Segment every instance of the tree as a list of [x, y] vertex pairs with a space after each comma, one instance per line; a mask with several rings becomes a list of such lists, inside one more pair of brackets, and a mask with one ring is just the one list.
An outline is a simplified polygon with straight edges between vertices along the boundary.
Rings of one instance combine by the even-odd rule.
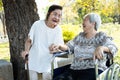
[[25, 38], [26, 38], [28, 33], [31, 26], [34, 22], [35, 21], [39, 19], [39, 17], [37, 13], [37, 7], [35, 1], [36, 0], [2, 0], [4, 8], [5, 13], [6, 25], [7, 32], [9, 40], [10, 52], [10, 60], [13, 66], [14, 80], [26, 80], [25, 78], [25, 74], [24, 61], [20, 54], [24, 48]]
[[119, 16], [118, 21], [120, 25], [120, 7], [119, 9], [120, 5], [120, 0], [118, 0], [118, 8]]
[[78, 17], [76, 18], [79, 22], [80, 24], [84, 15], [90, 12], [96, 12], [100, 10], [99, 7], [100, 9], [100, 4], [99, 0], [76, 0], [76, 2], [74, 6], [73, 5], [74, 11], [75, 9], [78, 15]]

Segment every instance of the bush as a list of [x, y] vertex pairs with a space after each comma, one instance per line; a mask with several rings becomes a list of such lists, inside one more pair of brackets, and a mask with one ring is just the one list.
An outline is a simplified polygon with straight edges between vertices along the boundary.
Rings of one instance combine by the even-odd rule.
[[72, 39], [74, 38], [75, 34], [74, 32], [70, 31], [64, 31], [63, 34], [64, 41], [67, 42]]
[[108, 23], [113, 22], [113, 18], [112, 17], [102, 16], [101, 16], [103, 24], [104, 23]]
[[80, 31], [80, 29], [78, 25], [66, 24], [60, 26], [62, 27], [64, 41], [67, 42], [75, 37]]

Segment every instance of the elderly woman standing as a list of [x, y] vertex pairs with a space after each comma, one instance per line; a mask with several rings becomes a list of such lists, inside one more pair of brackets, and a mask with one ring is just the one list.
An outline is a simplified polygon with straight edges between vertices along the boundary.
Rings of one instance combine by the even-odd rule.
[[[112, 41], [112, 38], [107, 36], [104, 32], [99, 32], [97, 31], [101, 24], [101, 19], [99, 15], [95, 13], [90, 13], [86, 15], [85, 14], [83, 21], [83, 32], [80, 32], [74, 39], [70, 41], [65, 45], [52, 45], [50, 46], [50, 50], [51, 52], [55, 52], [57, 50], [69, 50], [73, 52], [74, 52], [74, 59], [70, 67], [70, 69], [66, 70], [67, 71], [63, 74], [55, 78], [54, 80], [95, 80], [95, 71], [94, 60], [97, 59], [99, 60], [98, 63], [99, 74], [107, 68], [106, 63], [107, 59], [106, 58], [107, 55], [112, 54], [113, 56], [115, 55], [117, 51], [117, 47], [115, 45]], [[104, 53], [105, 52], [107, 53]]]
[[48, 10], [46, 17], [46, 19], [45, 20], [41, 20], [35, 21], [31, 27], [30, 31], [29, 32], [27, 40], [26, 38], [25, 46], [25, 50], [21, 53], [23, 58], [25, 58], [26, 55], [29, 54], [28, 59], [29, 57], [28, 62], [29, 68], [30, 80], [52, 80], [50, 79], [51, 77], [51, 65], [52, 53], [51, 55], [48, 47], [53, 43], [60, 44], [64, 44], [63, 38], [62, 35], [62, 30], [60, 26], [59, 25], [60, 22], [62, 17], [62, 8], [63, 10], [62, 6], [58, 5], [51, 5]]

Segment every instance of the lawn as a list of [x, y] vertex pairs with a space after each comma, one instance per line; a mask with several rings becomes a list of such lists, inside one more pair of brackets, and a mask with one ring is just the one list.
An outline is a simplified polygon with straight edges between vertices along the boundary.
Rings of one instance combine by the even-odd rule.
[[119, 37], [120, 33], [120, 25], [118, 24], [106, 23], [108, 24], [103, 24], [100, 29], [102, 31], [106, 32], [109, 36], [113, 37], [113, 40], [117, 47], [118, 47], [118, 51], [116, 57], [114, 58], [114, 62], [115, 62], [120, 64], [120, 35]]
[[10, 56], [9, 52], [10, 54], [9, 49], [9, 43], [7, 42], [3, 42], [5, 43], [0, 43], [0, 59], [4, 59], [8, 61], [10, 60]]

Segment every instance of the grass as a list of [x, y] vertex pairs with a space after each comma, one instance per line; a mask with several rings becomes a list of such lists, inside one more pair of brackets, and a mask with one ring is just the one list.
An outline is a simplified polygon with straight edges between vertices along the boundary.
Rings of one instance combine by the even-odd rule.
[[103, 24], [100, 29], [102, 31], [106, 32], [109, 36], [113, 37], [115, 43], [118, 48], [118, 51], [116, 57], [114, 58], [114, 62], [120, 64], [120, 36], [119, 38], [120, 32], [120, 24], [115, 24], [109, 23], [107, 24]]
[[9, 42], [3, 42], [5, 43], [0, 43], [0, 59], [4, 59], [5, 60], [10, 61], [10, 57], [9, 46]]

